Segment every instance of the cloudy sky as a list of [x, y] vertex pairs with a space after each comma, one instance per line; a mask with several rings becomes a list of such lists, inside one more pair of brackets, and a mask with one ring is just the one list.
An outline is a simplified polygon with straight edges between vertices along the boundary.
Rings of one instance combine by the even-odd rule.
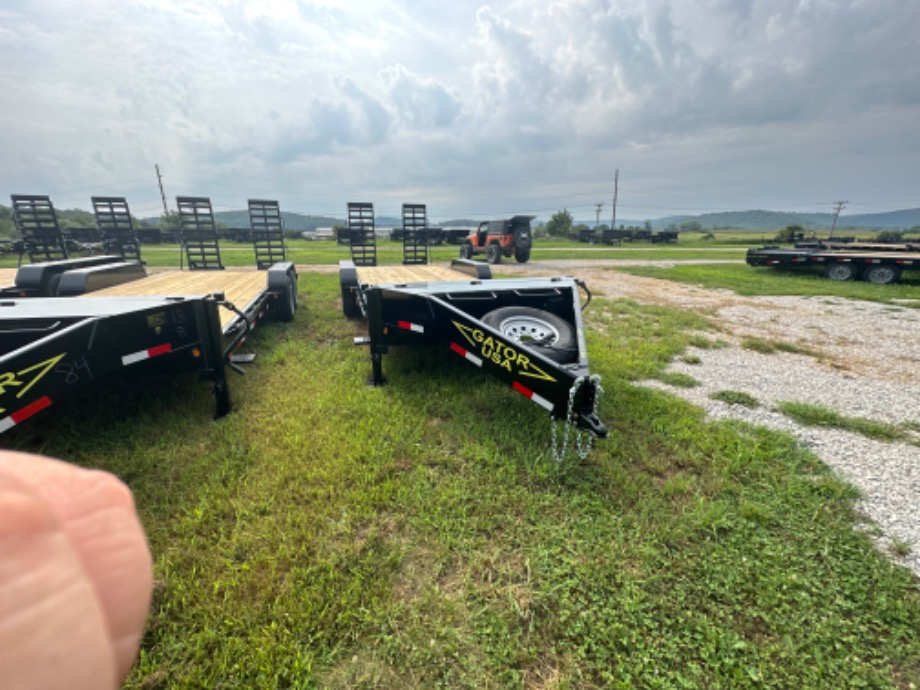
[[618, 219], [647, 219], [682, 213], [753, 209], [830, 212], [836, 200], [848, 200], [845, 215], [920, 207], [920, 2], [916, 0], [493, 0], [258, 0], [0, 0], [0, 203], [9, 203], [9, 193], [50, 194], [58, 208], [90, 208], [90, 195], [126, 196], [136, 216], [157, 215], [162, 209], [155, 168], [158, 163], [171, 208], [176, 195], [210, 195], [216, 210], [244, 208], [248, 198], [276, 198], [284, 211], [344, 216], [347, 201], [372, 201], [378, 214], [399, 215], [402, 202], [426, 203], [432, 220], [532, 212], [544, 217], [565, 206], [579, 219], [595, 219], [595, 204], [604, 203], [600, 221], [610, 218], [615, 170], [619, 169]]

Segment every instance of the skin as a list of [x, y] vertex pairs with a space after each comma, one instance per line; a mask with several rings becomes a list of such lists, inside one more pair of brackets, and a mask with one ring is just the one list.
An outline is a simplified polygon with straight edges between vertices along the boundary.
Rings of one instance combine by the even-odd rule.
[[152, 593], [152, 562], [147, 542], [129, 489], [113, 475], [100, 471], [82, 469], [62, 462], [38, 456], [0, 451], [0, 678], [5, 689], [62, 688], [94, 690], [118, 687], [136, 659]]

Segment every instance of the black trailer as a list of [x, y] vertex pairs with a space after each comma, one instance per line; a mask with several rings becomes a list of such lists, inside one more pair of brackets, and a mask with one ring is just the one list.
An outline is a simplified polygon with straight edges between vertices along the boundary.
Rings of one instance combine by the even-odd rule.
[[[114, 373], [177, 373], [196, 371], [210, 383], [216, 401], [215, 418], [231, 410], [226, 371], [228, 367], [242, 373], [239, 363], [251, 361], [252, 355], [235, 354], [250, 332], [267, 316], [286, 321], [293, 320], [297, 305], [298, 275], [292, 262], [280, 261], [262, 270], [235, 271], [207, 270], [221, 265], [219, 256], [211, 253], [217, 238], [205, 236], [210, 206], [205, 207], [200, 198], [183, 198], [196, 220], [187, 220], [187, 229], [195, 225], [194, 237], [185, 238], [188, 264], [201, 270], [166, 271], [149, 275], [139, 262], [125, 262], [119, 257], [109, 257], [107, 262], [74, 267], [71, 259], [63, 270], [52, 262], [20, 267], [15, 283], [38, 284], [36, 295], [55, 277], [56, 296], [32, 296], [0, 297], [0, 434], [38, 413]], [[20, 280], [19, 272], [31, 278]]]
[[582, 320], [581, 289], [590, 297], [584, 284], [570, 277], [506, 279], [492, 279], [489, 264], [456, 258], [449, 267], [425, 265], [380, 266], [362, 265], [352, 260], [341, 261], [339, 271], [343, 310], [347, 318], [367, 318], [368, 336], [355, 342], [369, 346], [371, 359], [371, 385], [384, 385], [382, 359], [392, 346], [441, 343], [469, 363], [490, 373], [547, 411], [551, 417], [602, 439], [609, 433], [596, 413], [601, 392], [600, 378], [590, 374]]
[[782, 248], [777, 246], [767, 246], [756, 249], [748, 249], [745, 262], [754, 267], [765, 266], [788, 269], [821, 267], [825, 276], [831, 279], [843, 281], [857, 279], [862, 279], [875, 284], [888, 284], [898, 282], [904, 269], [915, 270], [920, 269], [920, 249], [908, 244], [902, 247], [884, 247], [876, 244], [862, 245], [858, 243], [850, 243], [827, 246], [822, 243], [818, 246], [808, 247]]

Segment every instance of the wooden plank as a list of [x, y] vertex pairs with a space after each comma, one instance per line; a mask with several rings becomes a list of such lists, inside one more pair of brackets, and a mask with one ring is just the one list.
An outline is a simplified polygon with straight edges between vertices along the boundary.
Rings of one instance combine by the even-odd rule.
[[[226, 300], [243, 309], [267, 289], [267, 272], [261, 271], [169, 271], [148, 276], [142, 279], [114, 286], [85, 295], [85, 297], [124, 296], [195, 296], [223, 292]], [[220, 309], [221, 328], [226, 327], [237, 315], [226, 309]]]
[[363, 284], [375, 285], [384, 284], [403, 284], [454, 281], [467, 281], [471, 280], [469, 275], [444, 267], [428, 265], [407, 265], [398, 266], [358, 267], [358, 279]]
[[0, 270], [0, 287], [10, 287], [14, 286], [16, 274], [18, 269], [12, 268], [9, 269], [5, 268]]

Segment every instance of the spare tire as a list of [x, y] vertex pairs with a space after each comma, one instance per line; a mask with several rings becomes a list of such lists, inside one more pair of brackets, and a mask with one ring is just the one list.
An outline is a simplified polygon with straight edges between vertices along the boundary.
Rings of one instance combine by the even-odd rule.
[[548, 311], [527, 307], [510, 306], [497, 309], [487, 313], [482, 318], [483, 323], [496, 330], [503, 336], [510, 339], [559, 363], [577, 362], [578, 350], [575, 330], [567, 321]]
[[527, 225], [519, 226], [514, 230], [513, 239], [514, 246], [518, 250], [529, 250], [532, 245], [532, 237], [530, 229]]

